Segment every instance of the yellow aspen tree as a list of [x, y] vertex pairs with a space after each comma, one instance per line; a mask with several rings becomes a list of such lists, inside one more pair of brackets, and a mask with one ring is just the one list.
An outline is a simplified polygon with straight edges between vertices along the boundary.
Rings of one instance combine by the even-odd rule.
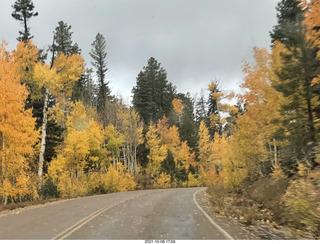
[[191, 153], [191, 150], [186, 141], [182, 142], [177, 151], [176, 155], [173, 156], [175, 156], [176, 166], [179, 168], [185, 168], [187, 171], [191, 166], [195, 167], [196, 166], [195, 157], [194, 153]]
[[172, 155], [176, 156], [178, 148], [180, 144], [180, 141], [178, 129], [176, 126], [169, 127], [168, 120], [164, 115], [162, 119], [158, 121], [157, 128], [156, 127], [157, 132], [160, 136], [162, 145], [166, 145], [168, 150], [169, 150], [174, 154]]
[[199, 135], [198, 148], [199, 146], [199, 160], [200, 168], [201, 166], [204, 170], [205, 171], [209, 169], [210, 167], [212, 156], [212, 142], [211, 142], [208, 129], [205, 124], [203, 120], [200, 123], [198, 135]]
[[99, 161], [99, 157], [90, 156], [90, 153], [102, 150], [101, 154], [105, 154], [109, 153], [101, 148], [104, 140], [104, 134], [101, 125], [92, 119], [87, 118], [87, 117], [84, 105], [80, 102], [76, 102], [72, 111], [66, 122], [67, 132], [64, 142], [64, 146], [58, 154], [56, 159], [53, 159], [48, 169], [49, 176], [53, 179], [54, 183], [58, 185], [58, 189], [66, 196], [84, 195], [89, 188], [87, 184], [86, 177], [84, 174], [84, 170], [88, 163], [89, 162], [99, 164], [99, 168], [103, 168], [107, 166], [106, 162]]
[[[56, 99], [56, 108], [60, 108], [55, 112], [61, 115], [55, 120], [59, 121], [59, 117], [64, 118], [65, 113], [71, 111], [65, 109], [69, 106], [68, 105], [67, 97], [72, 95], [71, 94], [74, 83], [78, 80], [80, 76], [83, 71], [83, 58], [79, 55], [75, 54], [70, 56], [65, 56], [62, 52], [54, 59], [50, 65], [49, 64], [37, 63], [34, 68], [34, 78], [38, 85], [45, 88], [44, 103], [43, 114], [41, 146], [40, 147], [39, 160], [38, 175], [40, 184], [41, 182], [43, 172], [44, 156], [45, 149], [46, 145], [46, 133], [48, 118], [49, 95], [52, 94]], [[64, 111], [58, 110], [60, 109]]]
[[12, 52], [15, 63], [17, 67], [17, 70], [20, 76], [20, 80], [24, 83], [32, 84], [35, 85], [34, 78], [34, 68], [36, 64], [38, 61], [38, 51], [37, 47], [33, 44], [33, 42], [29, 40], [29, 41], [25, 42], [21, 42], [18, 44], [16, 49]]
[[[320, 2], [319, 0], [315, 0], [307, 1], [305, 0], [304, 3], [306, 7], [305, 14], [305, 18], [304, 23], [306, 24], [307, 28], [307, 38], [315, 44], [318, 48], [317, 56], [320, 57], [320, 6]], [[320, 75], [319, 75], [313, 79], [311, 83], [312, 86], [318, 84], [319, 86], [320, 82]]]
[[163, 189], [170, 188], [171, 186], [171, 179], [170, 175], [165, 174], [167, 173], [162, 172], [158, 177], [153, 180], [153, 187], [159, 189]]
[[124, 138], [124, 142], [121, 148], [121, 150], [125, 167], [128, 168], [129, 172], [137, 176], [138, 171], [137, 152], [138, 145], [142, 144], [144, 140], [143, 139], [143, 123], [141, 122], [139, 114], [134, 110], [136, 109], [128, 108], [120, 102], [114, 102], [110, 103], [109, 110], [114, 110], [112, 117], [114, 118], [110, 119], [117, 130], [122, 134]]
[[[310, 0], [312, 1], [303, 0], [303, 4], [305, 8], [305, 18], [304, 23], [306, 24], [307, 28], [307, 38], [313, 40], [318, 47], [320, 47], [320, 32], [319, 28], [320, 24], [320, 1], [318, 0]], [[320, 55], [320, 51], [318, 51], [318, 55]]]
[[172, 101], [173, 108], [176, 113], [178, 116], [178, 123], [181, 124], [181, 117], [183, 113], [183, 109], [184, 107], [181, 99], [174, 98]]
[[113, 125], [109, 125], [105, 128], [104, 132], [106, 141], [106, 146], [107, 148], [111, 153], [113, 164], [114, 169], [116, 166], [116, 158], [118, 158], [120, 154], [120, 149], [124, 142], [124, 138], [122, 134], [118, 131], [117, 131]]
[[[31, 110], [25, 110], [25, 101], [28, 95], [28, 93], [24, 85], [21, 85], [19, 73], [17, 67], [11, 54], [6, 51], [5, 48], [6, 43], [2, 42], [0, 46], [0, 127], [0, 185], [1, 197], [4, 204], [7, 204], [9, 195], [12, 198], [19, 196], [20, 197], [31, 193], [25, 186], [32, 184], [26, 175], [29, 171], [28, 159], [33, 155], [33, 147], [38, 139], [38, 133], [34, 130], [35, 124], [35, 120], [32, 116]], [[22, 183], [22, 181], [26, 181], [26, 183]]]
[[156, 129], [153, 125], [150, 125], [148, 131], [146, 135], [146, 148], [150, 150], [149, 155], [147, 155], [147, 157], [149, 161], [147, 170], [149, 174], [151, 177], [155, 176], [158, 172], [161, 166], [161, 164], [165, 159], [167, 155], [167, 146], [165, 145], [161, 145], [161, 140], [158, 135]]

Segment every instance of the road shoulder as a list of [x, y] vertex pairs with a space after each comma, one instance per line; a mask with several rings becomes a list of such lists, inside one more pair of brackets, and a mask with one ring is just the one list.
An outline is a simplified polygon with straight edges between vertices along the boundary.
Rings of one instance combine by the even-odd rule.
[[220, 226], [225, 230], [236, 240], [284, 240], [292, 238], [287, 230], [277, 227], [269, 223], [263, 223], [255, 222], [254, 225], [248, 225], [241, 223], [241, 220], [237, 219], [220, 216], [215, 212], [213, 207], [210, 201], [210, 195], [204, 190], [200, 190], [195, 196], [197, 202], [210, 217]]

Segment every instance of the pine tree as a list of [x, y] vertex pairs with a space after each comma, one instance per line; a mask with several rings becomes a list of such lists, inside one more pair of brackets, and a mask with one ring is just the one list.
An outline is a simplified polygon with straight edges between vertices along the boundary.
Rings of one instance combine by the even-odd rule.
[[202, 88], [201, 92], [200, 97], [195, 99], [196, 101], [195, 100], [196, 120], [198, 127], [203, 119], [208, 126], [209, 122], [208, 124], [209, 119], [207, 115], [207, 102], [205, 98], [204, 91]]
[[55, 54], [59, 54], [64, 53], [64, 55], [69, 56], [73, 54], [80, 54], [81, 52], [81, 48], [80, 50], [77, 43], [73, 44], [72, 37], [73, 32], [71, 32], [71, 26], [66, 23], [62, 21], [58, 21], [58, 25], [55, 29], [54, 34], [54, 43], [52, 47], [51, 46], [52, 50]]
[[[281, 111], [283, 115], [283, 124], [287, 132], [287, 139], [289, 143], [283, 155], [287, 155], [286, 160], [288, 164], [292, 164], [292, 157], [296, 160], [303, 160], [310, 166], [315, 166], [315, 160], [314, 151], [317, 143], [318, 123], [319, 116], [317, 111], [319, 106], [319, 86], [314, 86], [314, 82], [319, 75], [319, 68], [320, 60], [317, 54], [320, 48], [315, 45], [316, 43], [313, 39], [308, 38], [308, 29], [304, 22], [303, 10], [300, 1], [287, 0], [281, 2], [278, 8], [278, 24], [274, 29], [278, 31], [271, 34], [275, 42], [273, 50], [278, 53], [277, 61], [278, 65], [273, 85], [286, 98], [287, 102], [282, 106]], [[281, 25], [282, 22], [291, 22], [291, 28]], [[277, 33], [277, 35], [272, 34]]]
[[38, 12], [34, 12], [34, 6], [32, 0], [16, 0], [14, 4], [12, 6], [14, 10], [12, 13], [12, 17], [17, 20], [23, 23], [24, 29], [24, 31], [19, 31], [20, 36], [16, 40], [25, 42], [32, 39], [33, 37], [30, 33], [30, 29], [28, 26], [28, 22], [30, 18], [34, 16], [38, 16]]
[[277, 24], [270, 33], [271, 38], [272, 42], [279, 41], [287, 47], [296, 46], [297, 42], [297, 38], [296, 33], [301, 31], [301, 24], [304, 18], [303, 10], [301, 7], [301, 1], [297, 0], [282, 0], [276, 8], [277, 12]]
[[181, 116], [181, 122], [178, 128], [179, 131], [180, 141], [186, 141], [188, 145], [192, 150], [193, 152], [197, 152], [198, 132], [197, 125], [195, 120], [194, 111], [194, 100], [190, 95], [189, 93], [183, 94], [184, 93], [180, 93], [176, 96], [182, 101], [183, 107], [183, 112]]
[[220, 121], [220, 112], [219, 104], [221, 101], [223, 95], [221, 89], [219, 82], [217, 80], [211, 82], [208, 89], [210, 93], [209, 92], [209, 97], [207, 102], [208, 106], [208, 108], [207, 115], [210, 121], [209, 128], [209, 132], [211, 137], [213, 138], [213, 137], [216, 131], [217, 132], [221, 135], [222, 131], [222, 125]]
[[106, 72], [108, 71], [106, 59], [107, 55], [106, 48], [106, 41], [103, 35], [99, 33], [96, 36], [95, 41], [90, 45], [92, 45], [92, 49], [90, 53], [90, 55], [94, 61], [93, 60], [92, 64], [96, 69], [96, 71], [98, 79], [98, 89], [97, 106], [97, 110], [100, 117], [104, 125], [105, 127], [106, 125], [106, 105], [107, 101], [111, 99], [110, 93], [111, 93], [110, 89], [108, 85], [109, 82], [106, 81]]
[[144, 121], [145, 125], [149, 125], [151, 122], [155, 122], [160, 119], [164, 114], [167, 118], [172, 108], [172, 101], [174, 98], [175, 88], [172, 84], [167, 81], [167, 75], [166, 71], [162, 68], [160, 63], [152, 57], [148, 61], [148, 65], [144, 67], [142, 71], [138, 74], [136, 86], [132, 89], [133, 95], [133, 103], [134, 107]]

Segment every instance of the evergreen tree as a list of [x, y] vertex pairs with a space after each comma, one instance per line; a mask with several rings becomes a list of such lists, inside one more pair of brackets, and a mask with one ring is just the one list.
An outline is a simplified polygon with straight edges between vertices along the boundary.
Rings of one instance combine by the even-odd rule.
[[195, 99], [196, 100], [195, 104], [196, 118], [197, 125], [199, 126], [201, 121], [204, 120], [206, 124], [210, 124], [208, 122], [209, 120], [207, 116], [207, 104], [204, 93], [204, 91], [202, 88], [201, 92], [200, 97]]
[[294, 46], [297, 44], [297, 38], [296, 33], [301, 30], [301, 24], [304, 18], [303, 11], [301, 7], [301, 1], [295, 0], [282, 0], [276, 8], [277, 12], [277, 16], [278, 22], [277, 24], [270, 33], [271, 38], [272, 42], [279, 41], [287, 47]]
[[28, 26], [28, 22], [30, 18], [34, 16], [38, 16], [38, 12], [34, 12], [34, 6], [32, 0], [16, 0], [14, 4], [12, 6], [14, 10], [12, 13], [12, 17], [22, 23], [24, 27], [24, 31], [19, 31], [20, 36], [16, 39], [19, 41], [23, 41], [25, 42], [33, 38], [30, 33], [30, 29]]
[[187, 141], [188, 146], [194, 151], [197, 151], [198, 134], [197, 125], [194, 117], [194, 102], [189, 93], [185, 94], [180, 93], [180, 94], [176, 95], [182, 100], [183, 106], [183, 111], [181, 119], [181, 123], [179, 127], [177, 128], [179, 129], [180, 141]]
[[110, 93], [111, 93], [110, 89], [108, 85], [109, 82], [106, 81], [106, 72], [108, 71], [106, 59], [107, 55], [106, 48], [106, 41], [103, 35], [99, 33], [96, 36], [95, 40], [92, 44], [92, 49], [90, 53], [90, 55], [94, 61], [93, 60], [92, 64], [96, 69], [96, 71], [98, 79], [98, 89], [97, 106], [97, 110], [100, 117], [105, 127], [106, 125], [106, 118], [105, 120], [106, 114], [105, 116], [106, 110], [106, 105], [107, 101], [111, 99]]
[[217, 131], [221, 136], [222, 132], [222, 125], [220, 121], [220, 109], [218, 104], [221, 101], [222, 93], [220, 85], [218, 81], [214, 81], [210, 83], [209, 88], [209, 97], [207, 102], [208, 108], [207, 115], [211, 124], [207, 125], [209, 129], [209, 133], [212, 138]]
[[72, 37], [73, 32], [71, 32], [71, 26], [64, 22], [59, 20], [58, 25], [55, 29], [54, 34], [54, 43], [52, 47], [52, 51], [56, 54], [64, 53], [67, 57], [73, 54], [80, 54], [81, 52], [81, 48], [80, 50], [77, 43], [73, 44]]
[[138, 112], [146, 125], [150, 125], [150, 122], [155, 122], [159, 119], [164, 115], [167, 117], [172, 108], [172, 100], [174, 99], [175, 89], [172, 83], [167, 81], [167, 75], [166, 71], [162, 68], [160, 63], [152, 57], [148, 61], [148, 65], [144, 67], [142, 71], [138, 74], [136, 86], [132, 89], [133, 95], [133, 103], [134, 107]]
[[[303, 21], [304, 20], [303, 11], [299, 1], [290, 0], [283, 0], [278, 6], [278, 25], [275, 26], [271, 36], [275, 42], [274, 51], [279, 50], [278, 56], [280, 57], [281, 63], [275, 73], [277, 78], [273, 82], [273, 86], [287, 98], [281, 109], [283, 116], [282, 122], [287, 135], [281, 135], [288, 143], [283, 150], [284, 162], [290, 170], [297, 161], [303, 161], [310, 166], [315, 166], [315, 160], [314, 151], [317, 143], [317, 139], [319, 114], [316, 109], [319, 105], [319, 86], [313, 86], [312, 82], [320, 74], [319, 70], [320, 60], [317, 54], [319, 49], [315, 44], [313, 40], [307, 38], [307, 29]], [[282, 24], [286, 22], [288, 26]]]

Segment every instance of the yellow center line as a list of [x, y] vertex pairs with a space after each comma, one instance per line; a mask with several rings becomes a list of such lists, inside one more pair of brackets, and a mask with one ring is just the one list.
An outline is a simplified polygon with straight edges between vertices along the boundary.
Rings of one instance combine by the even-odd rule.
[[66, 238], [92, 220], [97, 217], [104, 212], [118, 205], [126, 202], [135, 198], [140, 197], [145, 195], [154, 193], [155, 192], [147, 193], [132, 197], [122, 201], [117, 202], [109, 206], [99, 209], [96, 211], [85, 217], [76, 223], [57, 235], [52, 238], [51, 240], [62, 240]]

